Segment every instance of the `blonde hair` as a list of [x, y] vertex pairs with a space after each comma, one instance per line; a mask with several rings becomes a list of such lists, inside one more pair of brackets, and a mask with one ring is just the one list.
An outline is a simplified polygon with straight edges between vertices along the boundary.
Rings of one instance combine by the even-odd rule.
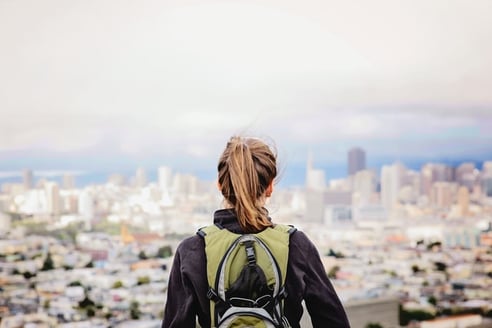
[[273, 225], [268, 216], [268, 212], [264, 206], [264, 199], [266, 190], [273, 181], [277, 175], [276, 156], [272, 150], [266, 143], [259, 139], [234, 136], [229, 140], [219, 160], [218, 167], [218, 182], [220, 186], [222, 194], [227, 202], [235, 209], [238, 221], [242, 229], [248, 233], [261, 231]]

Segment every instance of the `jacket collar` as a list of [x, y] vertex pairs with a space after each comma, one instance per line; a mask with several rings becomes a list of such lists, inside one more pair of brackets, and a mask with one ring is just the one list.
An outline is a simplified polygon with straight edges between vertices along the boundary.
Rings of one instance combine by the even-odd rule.
[[[234, 209], [221, 209], [214, 212], [214, 224], [215, 224], [232, 232], [242, 234], [244, 232], [238, 222], [236, 213]], [[272, 219], [269, 217], [270, 221]]]
[[219, 225], [219, 226], [228, 230], [235, 233], [243, 233], [243, 232], [237, 220], [237, 217], [235, 212], [234, 209], [221, 209], [214, 212], [214, 224]]

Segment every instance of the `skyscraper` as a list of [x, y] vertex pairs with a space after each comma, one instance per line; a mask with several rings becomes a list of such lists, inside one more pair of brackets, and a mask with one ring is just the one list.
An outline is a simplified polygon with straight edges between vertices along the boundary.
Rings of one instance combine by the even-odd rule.
[[310, 152], [308, 155], [306, 170], [306, 178], [305, 185], [308, 190], [323, 190], [326, 188], [325, 173], [324, 171], [319, 169], [315, 169], [313, 166], [313, 162], [312, 155]]
[[354, 177], [353, 190], [354, 194], [356, 194], [358, 199], [358, 204], [363, 204], [365, 205], [369, 203], [373, 194], [376, 190], [376, 177], [374, 172], [369, 170], [363, 170], [356, 173]]
[[454, 179], [454, 169], [447, 165], [439, 163], [427, 163], [422, 166], [420, 173], [420, 191], [422, 195], [426, 195], [430, 197], [432, 191], [432, 187], [435, 182], [452, 182]]
[[492, 161], [487, 161], [483, 163], [482, 169], [482, 173], [485, 175], [491, 175], [492, 177]]
[[324, 171], [313, 167], [313, 160], [311, 152], [309, 152], [307, 161], [306, 170], [306, 180], [305, 184], [306, 190], [306, 200], [305, 217], [307, 221], [322, 223], [324, 220], [325, 213], [324, 194], [326, 188], [325, 175]]
[[49, 214], [55, 215], [59, 215], [61, 212], [61, 201], [60, 190], [58, 184], [54, 182], [46, 182], [45, 184], [45, 188], [47, 204], [47, 210]]
[[463, 186], [460, 186], [458, 190], [458, 204], [461, 216], [465, 217], [469, 214], [470, 204], [470, 193], [467, 187]]
[[85, 189], [80, 192], [78, 200], [78, 210], [79, 214], [84, 221], [86, 230], [90, 230], [92, 221], [94, 219], [95, 209], [94, 203], [94, 199], [93, 195], [90, 190]]
[[479, 173], [479, 172], [476, 168], [475, 164], [471, 162], [467, 162], [460, 164], [456, 169], [456, 181], [457, 181], [459, 185], [465, 186], [471, 191], [477, 180]]
[[406, 170], [404, 166], [400, 163], [396, 163], [391, 165], [383, 165], [381, 169], [381, 203], [384, 208], [389, 212], [398, 204], [399, 200], [399, 193], [402, 183], [402, 178]]
[[365, 151], [361, 148], [358, 147], [354, 147], [349, 150], [348, 155], [348, 175], [353, 175], [357, 172], [365, 169], [366, 167], [366, 156]]
[[33, 186], [33, 174], [32, 170], [28, 169], [25, 169], [23, 172], [23, 183], [26, 190], [28, 190], [32, 188]]
[[172, 185], [172, 169], [166, 166], [162, 166], [158, 168], [158, 183], [160, 188], [164, 191], [168, 191]]

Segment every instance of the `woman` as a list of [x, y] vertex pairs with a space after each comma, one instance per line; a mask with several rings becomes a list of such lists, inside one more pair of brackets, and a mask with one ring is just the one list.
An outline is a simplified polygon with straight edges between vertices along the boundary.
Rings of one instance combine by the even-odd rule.
[[[225, 200], [226, 208], [214, 212], [214, 223], [234, 233], [255, 233], [274, 226], [264, 205], [266, 200], [273, 193], [273, 182], [277, 175], [276, 156], [267, 144], [256, 138], [231, 137], [218, 162], [218, 186]], [[350, 326], [343, 307], [325, 271], [316, 248], [303, 232], [297, 231], [290, 236], [288, 261], [285, 285], [287, 295], [284, 304], [284, 313], [292, 327], [300, 327], [299, 323], [303, 312], [302, 301], [304, 300], [314, 328], [323, 327], [345, 328]], [[205, 246], [203, 238], [197, 235], [183, 241], [177, 248], [169, 280], [167, 300], [162, 327], [194, 327], [197, 319], [201, 327], [210, 327], [210, 301], [207, 297], [208, 285], [207, 280]]]

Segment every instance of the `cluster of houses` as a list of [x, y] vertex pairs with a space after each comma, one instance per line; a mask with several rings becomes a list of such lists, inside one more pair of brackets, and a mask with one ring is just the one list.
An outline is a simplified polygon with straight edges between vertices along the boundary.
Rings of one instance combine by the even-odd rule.
[[0, 240], [0, 328], [27, 327], [123, 327], [130, 322], [132, 327], [158, 327], [161, 321], [166, 297], [167, 281], [171, 258], [170, 246], [161, 238], [155, 235], [146, 234], [128, 243], [122, 242], [121, 236], [112, 236], [102, 233], [79, 233], [74, 243], [67, 243], [50, 237], [30, 235], [22, 238]]
[[[426, 244], [420, 243], [411, 247], [405, 244], [389, 247], [373, 246], [356, 247], [347, 245], [336, 251], [331, 251], [324, 260], [327, 271], [340, 296], [349, 309], [353, 302], [375, 300], [392, 296], [398, 303], [398, 322], [387, 322], [382, 326], [389, 327], [410, 326], [417, 327], [430, 327], [429, 322], [446, 318], [459, 318], [464, 315], [476, 315], [469, 325], [461, 324], [435, 327], [483, 327], [475, 325], [478, 320], [489, 325], [484, 327], [491, 327], [492, 311], [492, 247], [459, 248], [445, 248], [439, 241]], [[378, 321], [382, 324], [379, 314], [374, 314], [373, 322]], [[415, 322], [422, 322], [417, 326]]]

